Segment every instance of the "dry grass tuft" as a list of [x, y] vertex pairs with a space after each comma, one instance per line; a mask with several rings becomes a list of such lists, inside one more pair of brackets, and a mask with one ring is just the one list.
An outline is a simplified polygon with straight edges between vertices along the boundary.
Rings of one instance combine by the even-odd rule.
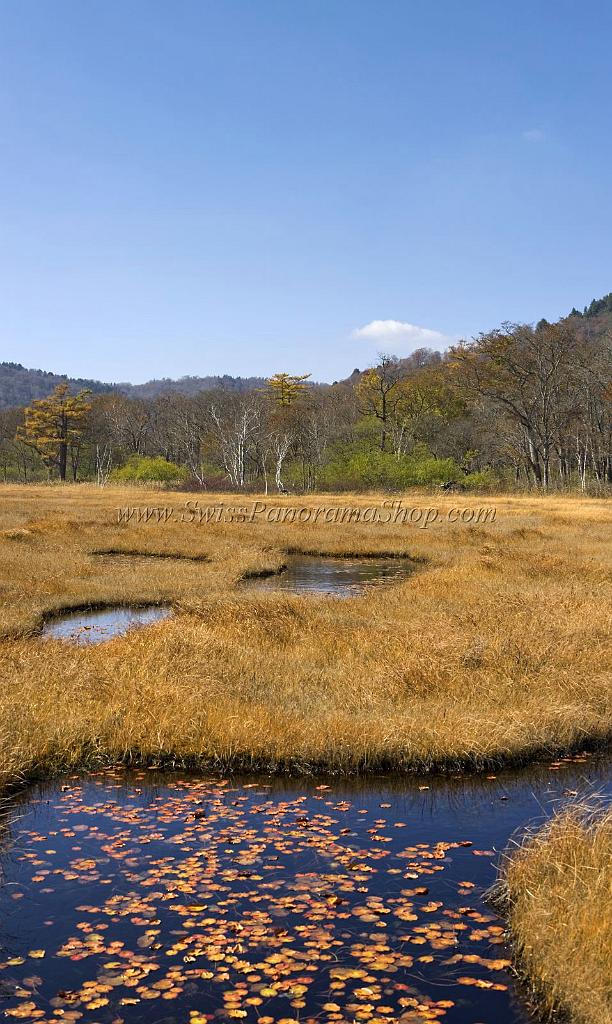
[[535, 1004], [549, 1015], [559, 1011], [575, 1024], [611, 1024], [612, 1013], [612, 810], [594, 812], [583, 806], [565, 809], [540, 831], [527, 837], [506, 863], [503, 881], [503, 897], [520, 970], [533, 993]]
[[[205, 765], [230, 770], [353, 771], [473, 767], [527, 760], [545, 752], [567, 750], [610, 740], [612, 716], [609, 641], [612, 603], [609, 542], [612, 508], [596, 499], [496, 497], [496, 522], [472, 526], [443, 522], [426, 530], [401, 525], [217, 523], [196, 526], [178, 522], [118, 525], [113, 511], [118, 505], [180, 505], [192, 496], [82, 487], [67, 488], [0, 488], [0, 782], [105, 762]], [[351, 601], [247, 591], [238, 584], [247, 575], [278, 570], [289, 551], [371, 555], [384, 552], [413, 557], [421, 563], [412, 578]], [[45, 618], [67, 608], [148, 602], [174, 605], [175, 618], [95, 647], [74, 648], [61, 641], [42, 641], [36, 634]], [[466, 498], [413, 495], [406, 501], [419, 506], [437, 505], [444, 514]], [[373, 505], [382, 497], [302, 498], [305, 504]]]

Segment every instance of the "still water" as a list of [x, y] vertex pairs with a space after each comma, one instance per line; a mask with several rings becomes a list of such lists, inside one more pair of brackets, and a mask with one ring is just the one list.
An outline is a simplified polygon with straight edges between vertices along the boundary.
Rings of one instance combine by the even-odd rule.
[[130, 629], [151, 624], [168, 617], [171, 613], [170, 608], [158, 606], [126, 606], [106, 608], [92, 611], [75, 611], [45, 622], [42, 632], [43, 638], [63, 639], [81, 645], [96, 644], [125, 633]]
[[252, 589], [261, 589], [271, 591], [290, 591], [300, 593], [315, 593], [347, 597], [356, 596], [368, 588], [398, 582], [412, 575], [416, 567], [415, 562], [404, 558], [341, 558], [306, 556], [300, 555], [288, 557], [286, 568], [278, 574], [244, 579], [242, 585]]
[[530, 1018], [509, 968], [502, 921], [482, 896], [494, 880], [499, 857], [515, 830], [550, 814], [569, 794], [590, 795], [604, 789], [610, 761], [579, 755], [523, 772], [466, 778], [248, 780], [189, 777], [145, 771], [128, 774], [113, 772], [64, 779], [58, 784], [30, 789], [8, 807], [0, 864], [0, 994], [7, 1019], [92, 1024], [201, 1024], [214, 1020], [264, 1024], [299, 1021], [347, 1022], [442, 1021], [452, 1024], [527, 1024]]

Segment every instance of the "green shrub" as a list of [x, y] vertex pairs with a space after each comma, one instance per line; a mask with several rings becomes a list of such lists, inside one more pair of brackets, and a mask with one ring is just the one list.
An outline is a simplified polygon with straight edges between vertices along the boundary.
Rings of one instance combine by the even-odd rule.
[[320, 486], [335, 489], [376, 489], [399, 490], [412, 486], [436, 485], [449, 480], [461, 479], [462, 474], [453, 458], [440, 459], [435, 457], [425, 447], [420, 447], [409, 455], [395, 455], [357, 442], [342, 449], [336, 449], [331, 458], [322, 468], [318, 480]]
[[186, 469], [161, 457], [149, 457], [133, 455], [122, 467], [113, 471], [111, 479], [116, 482], [146, 482], [165, 483], [169, 484], [184, 481], [189, 475]]
[[500, 486], [500, 481], [492, 469], [485, 469], [484, 470], [476, 471], [468, 474], [461, 479], [462, 484], [471, 490], [487, 490]]

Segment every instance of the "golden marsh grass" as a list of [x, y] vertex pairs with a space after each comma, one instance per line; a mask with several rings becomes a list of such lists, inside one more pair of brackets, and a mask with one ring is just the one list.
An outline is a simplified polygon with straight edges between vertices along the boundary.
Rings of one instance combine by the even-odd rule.
[[[114, 509], [129, 505], [180, 505], [195, 496], [83, 485], [75, 487], [0, 487], [0, 706], [3, 735], [0, 776], [2, 783], [77, 766], [111, 762], [204, 765], [230, 770], [354, 771], [481, 767], [609, 740], [611, 729], [610, 643], [611, 596], [610, 551], [612, 508], [602, 500], [565, 497], [494, 497], [409, 495], [407, 505], [439, 507], [442, 521], [426, 530], [399, 524], [132, 523], [117, 524]], [[236, 584], [246, 574], [280, 567], [288, 550], [334, 554], [394, 553], [419, 559], [417, 572], [405, 581], [352, 600], [247, 591]], [[173, 604], [174, 618], [97, 646], [79, 647], [36, 636], [44, 617], [75, 607], [147, 602]], [[268, 500], [269, 504], [380, 506], [383, 496], [329, 496]], [[445, 521], [448, 508], [496, 506], [496, 521], [472, 526]], [[247, 504], [252, 499], [205, 496], [201, 503]]]
[[612, 811], [594, 813], [578, 806], [561, 813], [539, 832], [527, 838], [509, 859], [504, 872], [503, 895], [515, 949], [521, 970], [532, 990], [535, 1004], [551, 1015], [558, 1010], [576, 1024], [608, 1024], [612, 1019], [612, 886], [610, 871], [612, 860]]

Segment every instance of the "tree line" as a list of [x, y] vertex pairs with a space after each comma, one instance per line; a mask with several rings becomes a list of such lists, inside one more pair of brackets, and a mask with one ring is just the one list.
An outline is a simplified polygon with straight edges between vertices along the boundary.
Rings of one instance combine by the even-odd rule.
[[0, 411], [0, 478], [28, 482], [48, 477], [63, 480], [150, 481], [203, 489], [298, 491], [383, 488], [392, 490], [414, 485], [560, 487], [602, 491], [612, 484], [612, 349], [609, 333], [583, 330], [581, 317], [571, 316], [553, 324], [543, 320], [535, 326], [508, 324], [450, 348], [444, 355], [424, 348], [403, 359], [384, 353], [372, 367], [332, 386], [311, 384], [308, 375], [277, 374], [250, 390], [240, 391], [215, 387], [192, 394], [168, 393], [152, 398], [135, 398], [117, 393], [93, 394], [86, 388], [74, 394], [66, 383], [58, 385], [52, 395], [32, 402], [28, 407]]

